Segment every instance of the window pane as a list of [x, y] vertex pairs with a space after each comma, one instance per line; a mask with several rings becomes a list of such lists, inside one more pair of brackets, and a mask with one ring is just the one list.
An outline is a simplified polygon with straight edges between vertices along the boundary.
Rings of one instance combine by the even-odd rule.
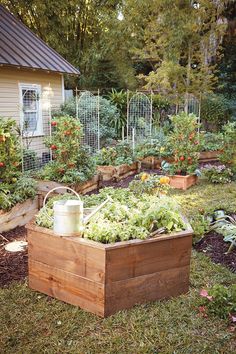
[[33, 90], [28, 90], [24, 89], [22, 90], [23, 102], [23, 110], [37, 110], [37, 91], [32, 89]]
[[27, 132], [34, 132], [37, 128], [37, 113], [35, 112], [25, 112], [24, 115], [24, 130]]

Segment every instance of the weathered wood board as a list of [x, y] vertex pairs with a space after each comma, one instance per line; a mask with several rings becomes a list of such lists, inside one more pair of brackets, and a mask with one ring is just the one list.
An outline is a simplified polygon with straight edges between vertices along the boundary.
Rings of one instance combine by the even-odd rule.
[[103, 317], [109, 316], [120, 310], [130, 308], [136, 304], [144, 303], [160, 299], [173, 297], [187, 292], [189, 287], [189, 275], [192, 239], [192, 230], [189, 225], [186, 231], [145, 240], [135, 240], [106, 245], [77, 237], [62, 237], [54, 235], [52, 231], [32, 224], [27, 224], [28, 232], [29, 254], [29, 286], [33, 289], [49, 295], [68, 303], [79, 306], [84, 309]]
[[188, 175], [184, 176], [180, 175], [176, 175], [172, 176], [169, 176], [170, 180], [170, 186], [178, 189], [182, 189], [185, 190], [189, 188], [197, 183], [198, 177], [195, 175]]
[[2, 211], [0, 211], [0, 233], [8, 231], [13, 229], [19, 226], [23, 226], [25, 225], [31, 220], [35, 217], [35, 215], [38, 211], [38, 199], [37, 196], [34, 200], [29, 199], [25, 201], [26, 202], [16, 204], [11, 210], [6, 212]]

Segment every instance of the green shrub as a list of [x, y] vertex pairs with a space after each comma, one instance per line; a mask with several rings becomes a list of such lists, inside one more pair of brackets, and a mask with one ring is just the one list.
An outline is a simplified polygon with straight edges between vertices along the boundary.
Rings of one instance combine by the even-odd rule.
[[7, 183], [11, 183], [14, 182], [15, 178], [19, 176], [21, 168], [21, 154], [19, 141], [19, 137], [17, 133], [17, 129], [15, 120], [8, 118], [4, 118], [0, 117], [0, 181]]
[[135, 160], [136, 159], [131, 147], [129, 143], [120, 141], [116, 146], [112, 147], [103, 148], [99, 151], [95, 157], [95, 162], [96, 160], [97, 165], [109, 165], [116, 166], [120, 165], [125, 164], [131, 165]]
[[202, 305], [206, 306], [207, 312], [209, 314], [217, 316], [223, 319], [230, 319], [230, 315], [235, 315], [236, 311], [236, 284], [234, 284], [229, 287], [228, 288], [219, 284], [217, 284], [207, 291], [208, 290], [202, 290], [200, 293], [204, 300], [202, 300]]
[[85, 147], [81, 147], [82, 127], [79, 120], [69, 116], [56, 117], [52, 122], [52, 137], [45, 139], [46, 146], [52, 150], [53, 160], [47, 164], [36, 174], [38, 178], [57, 181], [63, 183], [72, 184], [86, 181], [95, 174], [95, 164]]
[[223, 133], [214, 133], [209, 132], [205, 133], [201, 133], [200, 136], [200, 150], [203, 151], [215, 151], [220, 150], [223, 148], [224, 142], [224, 138]]
[[36, 195], [37, 183], [34, 179], [23, 176], [22, 176], [17, 179], [15, 183], [11, 183], [11, 184], [4, 183], [0, 184], [0, 209], [4, 210], [8, 210], [12, 208], [15, 204], [23, 202], [29, 198], [33, 199]]
[[197, 117], [193, 114], [187, 114], [183, 112], [178, 115], [170, 117], [173, 125], [173, 130], [169, 137], [169, 141], [170, 147], [174, 154], [174, 162], [171, 164], [163, 163], [162, 166], [164, 170], [171, 174], [194, 174], [198, 166], [199, 150], [199, 142], [197, 134], [197, 130], [198, 126]]
[[201, 170], [203, 174], [204, 177], [206, 177], [206, 179], [212, 183], [218, 183], [220, 184], [229, 183], [232, 181], [233, 177], [233, 173], [231, 169], [223, 165], [217, 166], [209, 165], [205, 165], [203, 169]]
[[201, 102], [201, 121], [206, 131], [207, 130], [212, 131], [219, 130], [223, 124], [225, 124], [230, 117], [229, 102], [227, 98], [220, 94], [213, 94], [203, 97], [203, 98]]

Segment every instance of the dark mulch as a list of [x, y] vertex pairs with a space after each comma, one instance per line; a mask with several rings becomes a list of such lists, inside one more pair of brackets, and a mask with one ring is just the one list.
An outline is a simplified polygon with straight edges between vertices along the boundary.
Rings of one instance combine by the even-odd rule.
[[[28, 270], [28, 264], [27, 266], [28, 258], [27, 251], [21, 252], [16, 252], [14, 253], [5, 251], [4, 246], [8, 243], [4, 239], [0, 237], [0, 287], [3, 287], [16, 280], [16, 281], [23, 280], [27, 276]], [[17, 228], [8, 232], [2, 234], [8, 241], [21, 240], [26, 240], [26, 231], [25, 227], [17, 227]]]
[[231, 270], [231, 271], [236, 273], [236, 247], [228, 254], [226, 254], [227, 251], [230, 245], [230, 243], [228, 243], [224, 242], [223, 237], [215, 232], [211, 232], [206, 235], [195, 245], [195, 249], [200, 252], [202, 252], [209, 256], [214, 263], [220, 264], [225, 266]]

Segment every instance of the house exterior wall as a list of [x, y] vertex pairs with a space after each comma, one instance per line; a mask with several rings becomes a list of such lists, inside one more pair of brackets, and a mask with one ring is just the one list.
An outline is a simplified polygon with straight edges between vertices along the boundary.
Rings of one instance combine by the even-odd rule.
[[50, 125], [49, 127], [50, 106], [52, 110], [59, 107], [63, 102], [64, 96], [63, 87], [64, 83], [63, 76], [58, 73], [48, 73], [44, 71], [37, 71], [22, 69], [11, 67], [0, 67], [0, 116], [14, 118], [19, 125], [22, 112], [21, 98], [20, 91], [20, 85], [25, 84], [39, 85], [41, 89], [40, 100], [40, 104], [42, 115], [43, 131], [41, 135], [32, 138], [27, 141], [24, 141], [24, 145], [28, 148], [37, 152], [38, 156], [47, 150], [44, 145], [43, 142], [44, 137], [49, 135]]

